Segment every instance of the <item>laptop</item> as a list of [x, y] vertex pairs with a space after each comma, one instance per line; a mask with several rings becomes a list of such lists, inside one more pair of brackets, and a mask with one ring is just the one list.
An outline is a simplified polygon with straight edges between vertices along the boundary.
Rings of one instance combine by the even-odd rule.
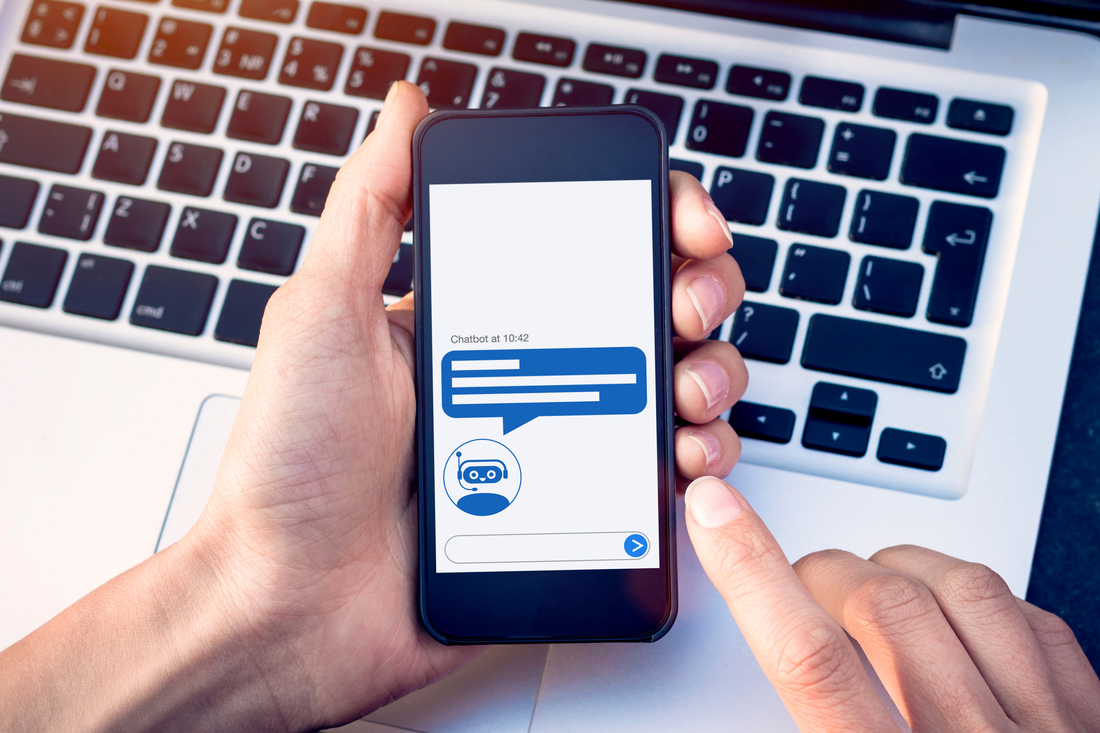
[[[790, 558], [835, 546], [866, 556], [884, 546], [910, 542], [987, 564], [1025, 594], [1100, 200], [1097, 71], [1096, 9], [1068, 1], [1044, 3], [1039, 16], [999, 3], [966, 5], [889, 2], [826, 7], [810, 2], [535, 0], [340, 0], [0, 0], [0, 377], [4, 386], [0, 463], [0, 648], [16, 641], [90, 590], [183, 536], [202, 510], [245, 384], [265, 303], [302, 260], [337, 167], [371, 130], [388, 85], [397, 78], [419, 83], [434, 108], [643, 104], [662, 116], [674, 166], [700, 178], [730, 222], [748, 292], [743, 306], [713, 335], [739, 347], [752, 378], [744, 400], [727, 415], [743, 439], [743, 458], [730, 477], [769, 524]], [[496, 648], [451, 678], [383, 708], [348, 731], [794, 730], [698, 563], [680, 525], [680, 617], [667, 637], [653, 645], [571, 645]], [[389, 300], [411, 289], [411, 234], [407, 232], [384, 287]]]

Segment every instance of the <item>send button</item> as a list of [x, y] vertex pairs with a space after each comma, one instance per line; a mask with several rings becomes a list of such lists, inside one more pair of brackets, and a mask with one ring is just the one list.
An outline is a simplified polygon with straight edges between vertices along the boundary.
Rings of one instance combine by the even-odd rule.
[[636, 533], [628, 536], [624, 544], [624, 548], [627, 554], [632, 558], [642, 558], [648, 551], [648, 540], [644, 535]]

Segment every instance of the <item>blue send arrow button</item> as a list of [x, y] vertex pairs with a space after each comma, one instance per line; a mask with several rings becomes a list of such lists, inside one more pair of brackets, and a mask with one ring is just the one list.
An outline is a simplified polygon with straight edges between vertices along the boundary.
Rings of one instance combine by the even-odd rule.
[[628, 536], [624, 544], [624, 548], [627, 554], [633, 558], [642, 558], [648, 551], [648, 540], [643, 534], [636, 533]]

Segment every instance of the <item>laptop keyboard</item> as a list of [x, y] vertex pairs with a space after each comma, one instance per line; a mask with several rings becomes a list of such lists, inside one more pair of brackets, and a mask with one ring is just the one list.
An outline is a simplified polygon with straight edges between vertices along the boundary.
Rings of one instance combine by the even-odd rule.
[[[1017, 232], [998, 227], [1007, 189], [1026, 190], [1025, 166], [1006, 167], [1010, 155], [1029, 156], [1017, 128], [1033, 117], [1024, 90], [910, 67], [892, 76], [891, 67], [753, 41], [743, 50], [712, 34], [633, 24], [622, 31], [614, 20], [498, 3], [401, 2], [402, 9], [299, 0], [103, 0], [93, 3], [35, 0], [9, 4], [0, 109], [0, 323], [222, 364], [248, 366], [268, 297], [299, 263], [340, 163], [372, 129], [390, 83], [409, 78], [437, 109], [638, 104], [653, 110], [666, 124], [674, 167], [699, 177], [731, 224], [748, 292], [743, 306], [712, 337], [729, 339], [749, 362], [754, 385], [728, 418], [745, 440], [745, 460], [935, 495], [956, 497], [965, 485]], [[384, 286], [390, 300], [408, 291], [412, 282], [411, 234], [407, 233]], [[982, 275], [993, 257], [996, 276]]]

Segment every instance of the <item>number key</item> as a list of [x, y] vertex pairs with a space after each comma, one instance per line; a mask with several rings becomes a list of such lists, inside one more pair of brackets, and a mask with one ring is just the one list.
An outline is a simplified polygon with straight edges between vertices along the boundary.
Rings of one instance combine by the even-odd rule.
[[231, 27], [226, 29], [212, 69], [215, 73], [257, 80], [261, 80], [265, 78], [273, 57], [278, 38], [272, 34]]
[[695, 106], [686, 143], [688, 149], [732, 157], [742, 157], [745, 152], [754, 114], [751, 108], [699, 99]]
[[542, 75], [499, 68], [492, 68], [489, 73], [489, 78], [481, 102], [481, 107], [487, 109], [514, 109], [539, 107], [546, 81]]
[[151, 63], [196, 70], [200, 67], [213, 29], [212, 25], [165, 17], [160, 20], [149, 56]]
[[425, 95], [431, 107], [449, 109], [463, 108], [467, 106], [477, 73], [477, 67], [469, 64], [428, 57], [423, 60], [417, 83], [421, 90]]
[[343, 48], [340, 44], [292, 37], [279, 77], [279, 82], [287, 85], [318, 90], [328, 90], [332, 87], [342, 54]]
[[96, 12], [90, 32], [84, 48], [85, 52], [126, 59], [133, 59], [138, 51], [148, 19], [145, 14], [126, 11], [112, 8], [100, 7]]
[[378, 99], [384, 99], [392, 83], [406, 78], [411, 58], [400, 53], [359, 46], [356, 51], [345, 88], [345, 93], [349, 95]]

